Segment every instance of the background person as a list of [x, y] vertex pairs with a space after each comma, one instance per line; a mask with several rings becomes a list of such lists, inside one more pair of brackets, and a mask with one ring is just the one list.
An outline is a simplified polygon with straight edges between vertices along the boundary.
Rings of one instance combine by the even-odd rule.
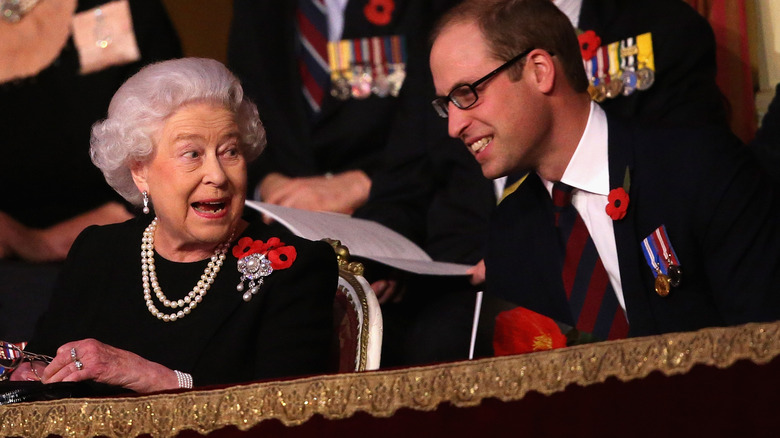
[[112, 187], [134, 205], [143, 205], [148, 214], [120, 224], [87, 228], [73, 246], [48, 312], [41, 320], [27, 349], [55, 356], [50, 365], [36, 375], [27, 365], [13, 373], [14, 380], [40, 378], [45, 383], [89, 380], [143, 392], [199, 385], [228, 383], [329, 371], [333, 306], [338, 270], [332, 248], [324, 242], [315, 243], [290, 235], [273, 234], [262, 221], [243, 219], [247, 164], [257, 157], [265, 144], [265, 133], [254, 106], [244, 95], [239, 82], [219, 61], [187, 58], [150, 65], [129, 79], [116, 93], [105, 119], [93, 128], [92, 157]]

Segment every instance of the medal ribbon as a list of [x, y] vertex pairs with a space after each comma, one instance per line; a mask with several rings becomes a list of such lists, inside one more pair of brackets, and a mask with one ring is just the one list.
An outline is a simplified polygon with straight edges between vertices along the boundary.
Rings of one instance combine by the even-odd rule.
[[600, 82], [607, 83], [608, 81], [608, 77], [607, 73], [609, 68], [609, 60], [606, 46], [602, 46], [597, 49], [598, 74]]
[[607, 46], [609, 61], [609, 78], [616, 78], [621, 72], [620, 68], [619, 47], [619, 42], [613, 42]]
[[340, 59], [339, 52], [337, 49], [337, 42], [328, 42], [327, 49], [328, 53], [329, 65], [331, 73], [331, 79], [333, 83], [338, 80], [341, 75], [340, 68]]
[[661, 259], [660, 258], [656, 248], [652, 245], [650, 241], [652, 237], [652, 234], [646, 238], [642, 241], [642, 245], [643, 253], [648, 264], [652, 269], [654, 277], [658, 277], [658, 274], [662, 274], [666, 275], [665, 267], [656, 261]]
[[669, 239], [664, 224], [651, 234], [652, 239], [655, 246], [660, 249], [660, 252], [663, 256], [662, 260], [667, 264], [680, 265], [679, 261], [673, 248], [669, 242]]
[[339, 50], [339, 68], [342, 72], [342, 76], [350, 82], [352, 78], [352, 72], [350, 66], [353, 61], [353, 57], [352, 46], [349, 40], [342, 40], [338, 42]]
[[640, 68], [646, 68], [655, 71], [654, 60], [654, 55], [652, 41], [652, 36], [650, 32], [647, 32], [636, 37], [636, 41], [638, 50], [638, 64]]
[[623, 71], [630, 70], [635, 70], [636, 59], [637, 49], [633, 37], [620, 41], [621, 51], [621, 68]]

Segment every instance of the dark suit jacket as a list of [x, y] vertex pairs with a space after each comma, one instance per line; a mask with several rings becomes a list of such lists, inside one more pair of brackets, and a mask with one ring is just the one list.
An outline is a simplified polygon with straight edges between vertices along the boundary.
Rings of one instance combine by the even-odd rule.
[[[780, 200], [743, 146], [725, 130], [685, 131], [681, 130], [651, 131], [621, 124], [609, 116], [609, 167], [611, 188], [622, 187], [626, 166], [631, 171], [630, 200], [626, 217], [613, 223], [631, 337], [636, 336], [776, 319], [780, 318], [780, 236], [778, 207]], [[562, 256], [553, 223], [550, 197], [537, 174], [531, 174], [521, 187], [501, 203], [492, 221], [486, 259], [488, 292], [573, 326], [561, 279]], [[654, 278], [641, 250], [641, 241], [661, 225], [665, 225], [672, 245], [682, 264], [682, 282], [665, 298], [654, 292]]]
[[682, 0], [637, 1], [629, 0], [583, 0], [578, 26], [581, 30], [594, 30], [601, 38], [603, 45], [652, 31], [656, 76], [654, 85], [648, 90], [635, 92], [630, 95], [606, 100], [600, 104], [608, 114], [639, 120], [647, 124], [657, 124], [685, 126], [709, 124], [727, 125], [725, 100], [716, 83], [716, 45], [713, 31], [707, 20]]
[[[182, 319], [172, 322], [158, 321], [146, 308], [143, 293], [139, 250], [143, 231], [151, 220], [148, 215], [119, 224], [87, 228], [73, 245], [48, 311], [43, 316], [29, 345], [30, 351], [52, 355], [65, 342], [93, 338], [112, 346], [134, 352], [144, 358], [192, 374], [196, 385], [220, 384], [333, 371], [331, 358], [333, 307], [338, 271], [333, 249], [326, 243], [308, 241], [292, 235], [273, 234], [261, 221], [254, 221], [236, 240], [246, 237], [266, 242], [272, 237], [277, 237], [297, 250], [297, 257], [289, 268], [272, 272], [260, 287], [260, 292], [247, 303], [236, 288], [240, 281], [236, 256], [229, 250], [221, 270], [201, 303]], [[209, 259], [191, 263], [171, 263], [156, 253], [155, 263], [160, 286], [170, 300], [183, 298], [197, 283]], [[153, 298], [157, 308], [166, 313], [172, 312]]]

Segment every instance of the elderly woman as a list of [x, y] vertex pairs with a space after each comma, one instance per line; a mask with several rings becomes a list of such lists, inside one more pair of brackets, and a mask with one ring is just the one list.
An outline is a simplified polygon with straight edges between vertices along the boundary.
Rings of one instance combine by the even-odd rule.
[[261, 220], [243, 218], [248, 163], [261, 153], [266, 137], [255, 106], [244, 97], [239, 81], [224, 66], [215, 60], [187, 58], [162, 62], [144, 68], [124, 83], [111, 100], [107, 119], [94, 125], [91, 146], [92, 161], [102, 170], [108, 183], [127, 200], [142, 207], [145, 214], [120, 224], [87, 228], [73, 245], [49, 310], [39, 323], [27, 350], [55, 356], [48, 366], [27, 363], [12, 374], [14, 380], [40, 380], [45, 383], [90, 380], [142, 392], [245, 381], [329, 371], [333, 300], [337, 282], [337, 262], [332, 248], [324, 242], [312, 242], [290, 235], [273, 235]]

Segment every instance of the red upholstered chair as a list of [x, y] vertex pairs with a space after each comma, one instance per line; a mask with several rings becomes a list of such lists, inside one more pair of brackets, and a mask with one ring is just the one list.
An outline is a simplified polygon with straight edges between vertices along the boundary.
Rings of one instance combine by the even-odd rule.
[[337, 240], [324, 239], [331, 244], [336, 252], [339, 264], [339, 277], [338, 286], [334, 302], [334, 327], [337, 338], [334, 342], [334, 361], [338, 361], [338, 372], [352, 372], [378, 369], [380, 364], [383, 329], [381, 309], [373, 290], [363, 275], [363, 265], [358, 262], [349, 262], [349, 250]]

